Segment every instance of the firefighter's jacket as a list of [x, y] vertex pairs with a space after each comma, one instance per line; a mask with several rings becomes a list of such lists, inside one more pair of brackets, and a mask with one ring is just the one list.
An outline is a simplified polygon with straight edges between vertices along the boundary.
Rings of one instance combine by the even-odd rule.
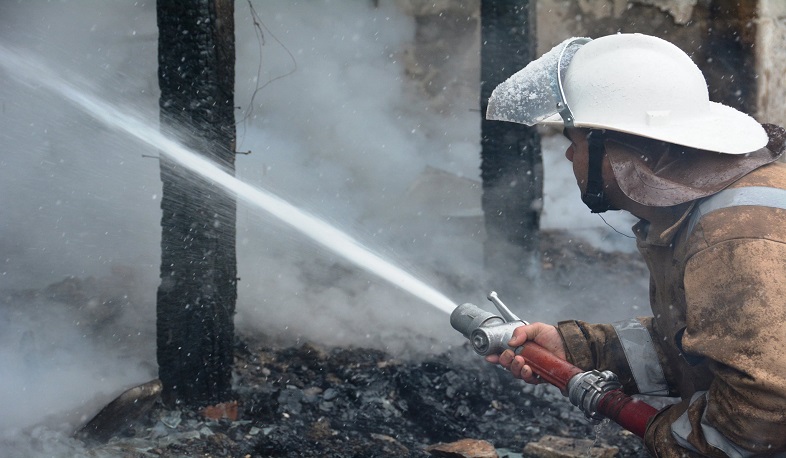
[[564, 321], [557, 326], [564, 340], [569, 361], [583, 369], [611, 370], [618, 375], [627, 393], [679, 397], [682, 401], [662, 409], [648, 424], [644, 442], [652, 455], [662, 457], [786, 456], [786, 164], [776, 162], [754, 170], [718, 194], [696, 201], [668, 221], [641, 221], [634, 226], [638, 247], [649, 268], [652, 316], [611, 324], [591, 324], [579, 321]]

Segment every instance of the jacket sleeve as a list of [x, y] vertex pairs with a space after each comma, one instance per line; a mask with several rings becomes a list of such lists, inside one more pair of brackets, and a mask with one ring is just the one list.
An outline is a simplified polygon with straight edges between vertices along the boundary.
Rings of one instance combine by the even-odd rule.
[[667, 360], [659, 346], [653, 345], [653, 341], [660, 340], [652, 325], [652, 317], [641, 317], [609, 324], [592, 324], [581, 321], [564, 321], [559, 323], [557, 327], [563, 339], [568, 361], [584, 370], [610, 370], [618, 376], [625, 392], [629, 394], [642, 394], [658, 396], [675, 395], [670, 381], [673, 377], [667, 364], [662, 363]]
[[786, 322], [786, 243], [762, 239], [734, 239], [711, 246], [694, 255], [686, 266], [684, 282], [687, 305], [687, 327], [682, 339], [682, 346], [686, 353], [710, 359], [709, 367], [715, 376], [708, 390], [695, 393], [691, 399], [666, 408], [649, 423], [644, 441], [653, 456], [678, 456], [674, 450], [687, 450], [702, 456], [786, 456]]

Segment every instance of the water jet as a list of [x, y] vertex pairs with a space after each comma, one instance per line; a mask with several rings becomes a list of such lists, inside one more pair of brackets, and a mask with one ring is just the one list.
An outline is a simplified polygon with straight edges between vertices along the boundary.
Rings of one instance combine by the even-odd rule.
[[377, 255], [372, 250], [342, 231], [311, 214], [291, 204], [270, 192], [250, 185], [223, 171], [220, 167], [165, 135], [129, 110], [121, 110], [92, 95], [85, 89], [81, 89], [74, 83], [56, 75], [60, 74], [36, 59], [0, 45], [0, 65], [14, 78], [24, 84], [40, 86], [64, 98], [98, 121], [114, 129], [124, 132], [153, 147], [185, 167], [222, 187], [225, 191], [234, 193], [237, 198], [268, 213], [314, 241], [361, 268], [387, 281], [445, 313], [451, 313], [457, 304], [443, 294], [406, 271]]

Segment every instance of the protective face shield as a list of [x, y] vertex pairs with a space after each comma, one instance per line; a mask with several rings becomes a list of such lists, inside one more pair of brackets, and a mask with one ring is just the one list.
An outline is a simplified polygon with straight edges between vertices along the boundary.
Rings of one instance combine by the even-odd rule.
[[590, 38], [578, 38], [574, 37], [565, 40], [512, 76], [494, 89], [488, 103], [486, 118], [490, 120], [508, 121], [532, 126], [551, 118], [556, 114], [560, 115], [567, 127], [573, 127], [573, 117], [565, 98], [562, 82], [566, 71], [579, 48], [590, 41]]

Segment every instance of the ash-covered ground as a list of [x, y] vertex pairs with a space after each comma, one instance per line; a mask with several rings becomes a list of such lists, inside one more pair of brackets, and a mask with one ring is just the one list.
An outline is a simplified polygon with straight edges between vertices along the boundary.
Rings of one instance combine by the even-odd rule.
[[521, 456], [524, 446], [547, 435], [594, 440], [596, 446], [616, 446], [621, 457], [646, 457], [640, 439], [608, 422], [593, 426], [554, 388], [546, 385], [532, 386], [513, 379], [503, 370], [481, 361], [467, 348], [457, 348], [451, 352], [416, 361], [395, 360], [380, 350], [357, 348], [321, 348], [307, 343], [298, 347], [276, 348], [263, 342], [238, 339], [236, 350], [236, 394], [239, 410], [239, 420], [209, 420], [193, 409], [168, 409], [158, 404], [139, 422], [105, 444], [90, 449], [94, 456], [165, 457], [197, 456], [230, 457], [403, 457], [434, 456], [427, 449], [431, 446], [471, 438], [491, 442], [500, 456]]
[[[502, 368], [488, 364], [467, 345], [456, 345], [444, 351], [395, 356], [384, 350], [359, 346], [329, 346], [305, 340], [284, 343], [266, 333], [240, 331], [236, 334], [234, 384], [238, 415], [235, 421], [208, 418], [197, 408], [167, 408], [157, 401], [142, 416], [98, 441], [51, 435], [48, 429], [23, 430], [17, 440], [5, 440], [5, 448], [22, 456], [171, 457], [199, 456], [226, 457], [341, 457], [439, 456], [428, 447], [469, 438], [490, 442], [500, 456], [521, 457], [525, 446], [549, 436], [591, 440], [594, 446], [616, 448], [620, 457], [646, 457], [641, 440], [609, 421], [593, 425], [552, 386], [531, 386], [513, 378]], [[588, 303], [608, 302], [605, 315], [623, 314], [619, 297], [630, 294], [630, 289], [646, 291], [646, 269], [635, 253], [601, 252], [560, 232], [543, 232], [543, 269], [539, 292], [554, 301], [577, 296]], [[70, 278], [41, 290], [5, 294], [5, 309], [13, 313], [18, 304], [45, 298], [87, 315], [93, 332], [101, 332], [107, 345], [116, 340], [113, 314], [98, 303], [128, 310], [135, 297], [121, 293], [126, 282]], [[90, 420], [100, 407], [93, 406], [91, 413], [58, 429], [68, 435]], [[129, 354], [153, 336], [141, 335], [125, 343]], [[567, 319], [577, 310], [575, 303], [553, 311]], [[470, 281], [468, 289], [480, 287]], [[580, 275], [590, 269], [593, 275]]]

